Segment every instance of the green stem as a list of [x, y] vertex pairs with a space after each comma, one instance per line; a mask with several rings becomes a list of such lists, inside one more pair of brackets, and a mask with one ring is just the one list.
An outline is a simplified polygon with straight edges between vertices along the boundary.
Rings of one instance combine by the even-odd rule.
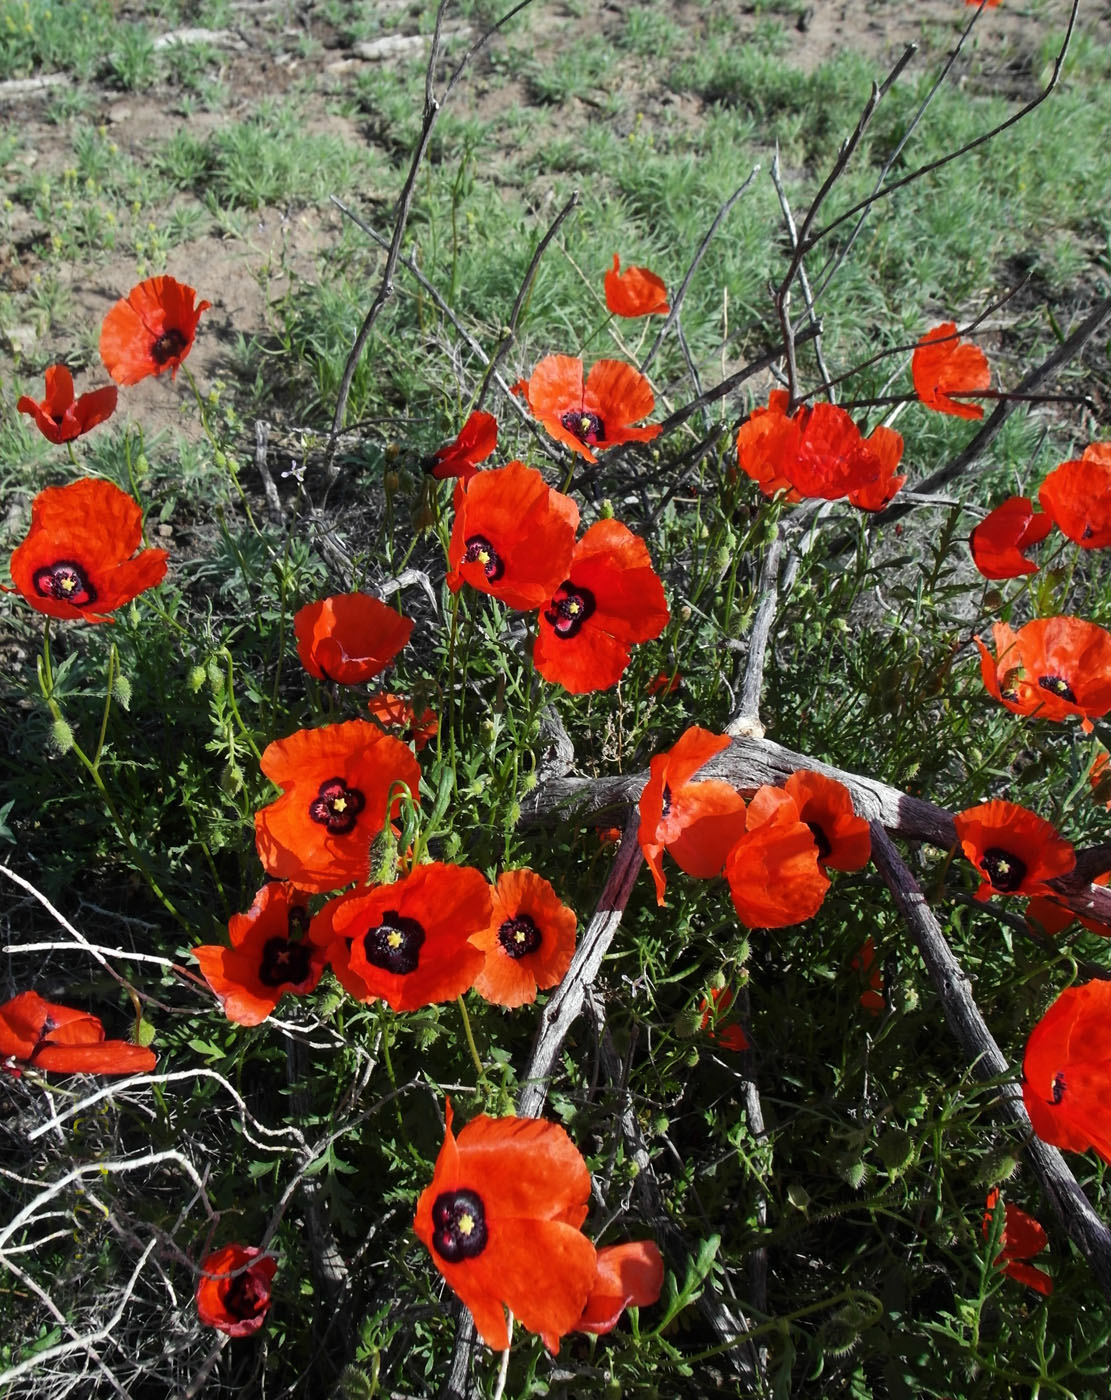
[[111, 708], [115, 678], [118, 671], [118, 652], [114, 643], [110, 646], [106, 684], [106, 692], [104, 709], [97, 743], [93, 759], [93, 766], [98, 768], [106, 740], [106, 733]]
[[243, 737], [253, 753], [257, 761], [261, 762], [261, 753], [252, 734], [248, 729], [241, 716], [235, 699], [234, 688], [234, 660], [229, 649], [224, 645], [217, 654], [225, 659], [227, 666], [227, 696], [229, 707]]
[[461, 1015], [465, 1038], [480, 1081], [485, 1081], [486, 1072], [478, 1052], [469, 1016], [463, 996], [461, 994], [457, 999]]

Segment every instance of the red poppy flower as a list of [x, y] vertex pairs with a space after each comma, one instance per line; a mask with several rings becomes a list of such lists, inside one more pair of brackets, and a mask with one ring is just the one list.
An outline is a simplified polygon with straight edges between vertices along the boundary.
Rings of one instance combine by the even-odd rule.
[[1095, 757], [1089, 771], [1089, 780], [1095, 800], [1103, 803], [1107, 808], [1111, 810], [1111, 769], [1108, 764], [1111, 760], [1111, 755], [1105, 750]]
[[1048, 475], [1039, 490], [1039, 500], [1044, 510], [1068, 537], [1083, 548], [1111, 548], [1111, 443], [1095, 443], [1086, 448], [1080, 459], [1062, 463]]
[[520, 381], [516, 389], [524, 394], [528, 407], [551, 435], [590, 462], [596, 462], [595, 450], [602, 450], [627, 441], [650, 441], [660, 434], [661, 425], [631, 426], [652, 412], [656, 403], [648, 380], [625, 362], [607, 359], [595, 362], [584, 383], [581, 359], [554, 354], [539, 361], [530, 379]]
[[150, 1071], [155, 1067], [156, 1057], [153, 1050], [124, 1041], [106, 1040], [101, 1020], [90, 1014], [44, 1000], [35, 991], [26, 991], [0, 1006], [0, 1067], [10, 1070], [17, 1064], [24, 1064], [39, 1070], [70, 1074], [82, 1073], [116, 1075]]
[[667, 697], [677, 692], [682, 684], [683, 677], [680, 672], [661, 670], [646, 685], [646, 693], [650, 695], [658, 695], [662, 697]]
[[284, 791], [281, 797], [255, 814], [256, 846], [266, 872], [303, 890], [325, 892], [369, 877], [370, 844], [389, 816], [396, 815], [401, 785], [416, 799], [419, 789], [419, 768], [410, 747], [366, 721], [355, 720], [311, 730], [301, 730], [268, 746], [262, 756], [261, 771]]
[[611, 847], [620, 847], [623, 832], [621, 827], [611, 826], [606, 828], [600, 827], [596, 828], [596, 833], [599, 844], [602, 848]]
[[597, 1273], [584, 1310], [573, 1330], [602, 1336], [613, 1330], [625, 1309], [630, 1306], [650, 1306], [658, 1302], [664, 1279], [664, 1265], [659, 1249], [652, 1240], [644, 1240], [603, 1247], [597, 1251]]
[[484, 954], [473, 939], [490, 923], [491, 890], [482, 873], [472, 868], [435, 863], [415, 867], [405, 878], [365, 893], [357, 892], [329, 902], [314, 919], [309, 933], [314, 942], [327, 945], [332, 968], [346, 989], [361, 1002], [384, 999], [394, 1011], [404, 1011], [455, 999], [472, 986], [484, 962]]
[[1075, 854], [1071, 843], [1061, 838], [1052, 825], [1023, 807], [999, 799], [955, 814], [954, 825], [964, 853], [982, 875], [982, 882], [976, 893], [976, 899], [985, 900], [996, 894], [1045, 894], [1050, 892], [1046, 881], [1068, 873], [1075, 867]]
[[972, 531], [969, 542], [975, 566], [984, 577], [992, 580], [1005, 579], [1036, 572], [1039, 566], [1025, 556], [1027, 551], [1046, 537], [1052, 528], [1054, 522], [1050, 514], [1034, 513], [1031, 498], [1012, 496], [993, 509]]
[[726, 857], [725, 874], [737, 913], [743, 923], [752, 928], [778, 928], [801, 922], [813, 916], [820, 907], [830, 883], [819, 864], [817, 843], [809, 826], [801, 818], [796, 800], [781, 788], [764, 786], [758, 789], [746, 812], [746, 830]]
[[438, 732], [438, 718], [431, 709], [426, 708], [418, 718], [412, 705], [405, 699], [387, 692], [383, 692], [369, 699], [368, 708], [375, 723], [385, 730], [399, 731], [401, 739], [413, 744], [417, 752], [423, 750]]
[[988, 8], [992, 8], [996, 7], [1000, 4], [1001, 0], [965, 0], [966, 5], [974, 5], [978, 6], [982, 3], [985, 3]]
[[[1025, 912], [1027, 923], [1033, 926], [1036, 931], [1049, 936], [1057, 936], [1073, 923], [1079, 921], [1083, 927], [1102, 937], [1111, 937], [1111, 926], [1080, 914], [1051, 896], [1038, 896], [1030, 900]], [[1092, 885], [1105, 886], [1111, 881], [1111, 872], [1105, 872], [1092, 879]]]
[[589, 527], [575, 547], [566, 575], [541, 611], [532, 660], [541, 676], [577, 695], [605, 689], [617, 683], [629, 663], [631, 645], [659, 637], [670, 617], [661, 583], [652, 566], [646, 544], [621, 523], [614, 520], [602, 520]]
[[714, 779], [692, 784], [691, 777], [713, 756], [729, 746], [730, 739], [692, 725], [669, 751], [655, 756], [650, 763], [650, 775], [640, 797], [638, 839], [655, 882], [658, 904], [663, 906], [666, 881], [661, 862], [665, 848], [685, 872], [697, 878], [711, 878], [721, 873], [725, 858], [745, 828], [745, 802], [739, 793], [727, 783]]
[[20, 397], [17, 403], [18, 412], [32, 415], [43, 436], [56, 445], [75, 439], [110, 417], [117, 405], [118, 389], [112, 385], [84, 394], [75, 399], [72, 375], [67, 367], [59, 364], [47, 368], [45, 372], [45, 397], [40, 403], [27, 396]]
[[221, 1002], [228, 1019], [241, 1025], [258, 1025], [270, 1015], [285, 994], [304, 995], [312, 991], [320, 980], [326, 961], [323, 951], [303, 938], [309, 924], [305, 897], [284, 882], [273, 882], [260, 889], [248, 914], [235, 914], [229, 922], [231, 947], [201, 945], [191, 951], [210, 987]]
[[789, 397], [785, 390], [773, 390], [766, 408], [756, 408], [739, 430], [737, 442], [738, 465], [770, 497], [784, 490], [790, 503], [806, 498], [840, 499], [847, 496], [853, 504], [872, 511], [886, 505], [905, 479], [894, 476], [904, 447], [901, 436], [891, 428], [877, 427], [866, 440], [848, 413], [833, 403], [800, 406], [792, 416], [786, 414]]
[[474, 983], [475, 990], [488, 1001], [508, 1008], [534, 1002], [537, 991], [551, 988], [562, 980], [574, 955], [577, 920], [574, 911], [560, 901], [550, 883], [527, 868], [501, 874], [493, 891], [492, 910], [489, 925], [471, 941], [484, 952], [485, 961]]
[[1062, 1149], [1079, 1152], [1093, 1148], [1103, 1160], [1111, 1165], [1111, 1117], [1107, 1112], [1108, 1086], [1111, 1081], [1111, 982], [1100, 980], [1071, 987], [1060, 994], [1030, 1034], [1024, 1056], [1023, 1100], [1035, 1131], [1043, 1140]]
[[272, 1280], [277, 1268], [277, 1261], [271, 1256], [262, 1257], [259, 1248], [230, 1244], [207, 1256], [202, 1265], [203, 1274], [196, 1289], [196, 1303], [200, 1321], [233, 1337], [247, 1336], [260, 1329], [270, 1305]]
[[380, 673], [408, 642], [414, 623], [377, 598], [364, 593], [351, 593], [329, 597], [302, 607], [293, 617], [299, 658], [306, 671], [315, 678], [347, 685], [363, 684]]
[[548, 487], [538, 471], [514, 460], [503, 468], [483, 472], [457, 484], [454, 496], [455, 514], [449, 548], [448, 587], [455, 593], [466, 583], [501, 600], [511, 608], [527, 610], [541, 606], [567, 575], [579, 520], [579, 509], [571, 498]]
[[471, 413], [456, 439], [437, 450], [434, 455], [435, 464], [431, 470], [431, 476], [440, 479], [456, 477], [468, 480], [476, 473], [477, 464], [492, 456], [497, 444], [497, 422], [493, 415], [476, 409]]
[[737, 1023], [726, 1023], [725, 1018], [735, 999], [735, 993], [725, 986], [711, 988], [708, 997], [703, 997], [698, 1008], [701, 1018], [700, 1027], [715, 1044], [726, 1050], [739, 1053], [750, 1048], [750, 1043], [742, 1027]]
[[796, 802], [800, 820], [809, 827], [817, 846], [819, 864], [824, 869], [828, 867], [847, 872], [862, 869], [870, 858], [870, 830], [868, 822], [854, 814], [851, 795], [842, 783], [812, 771], [804, 770], [792, 774], [785, 782], [784, 789]]
[[[1007, 1276], [1034, 1289], [1045, 1296], [1053, 1292], [1053, 1281], [1050, 1275], [1027, 1262], [1046, 1248], [1048, 1241], [1047, 1234], [1039, 1222], [1022, 1209], [1007, 1202], [1005, 1206], [1005, 1220], [1001, 1242], [1001, 1251], [993, 1262]], [[990, 1238], [993, 1216], [999, 1201], [999, 1191], [994, 1189], [988, 1194], [982, 1228], [984, 1239]]]
[[200, 316], [212, 304], [206, 300], [195, 306], [195, 289], [168, 276], [157, 276], [140, 283], [110, 309], [102, 325], [99, 348], [102, 361], [116, 384], [132, 385], [151, 375], [160, 375], [170, 368], [173, 377], [191, 350]]
[[913, 354], [911, 370], [916, 394], [924, 405], [937, 411], [971, 420], [983, 418], [983, 409], [980, 405], [955, 400], [948, 396], [954, 393], [970, 393], [990, 387], [990, 369], [984, 352], [973, 343], [960, 341], [957, 337], [955, 322], [945, 322], [930, 330], [923, 336]]
[[112, 620], [106, 614], [133, 600], [140, 593], [160, 582], [166, 573], [167, 551], [159, 549], [138, 550], [142, 542], [142, 511], [133, 499], [109, 481], [86, 477], [64, 487], [48, 487], [33, 500], [30, 532], [12, 554], [10, 568], [17, 590], [35, 610], [62, 619], [82, 619], [95, 623]]
[[436, 1162], [432, 1181], [419, 1198], [413, 1227], [448, 1284], [470, 1310], [485, 1344], [501, 1351], [510, 1345], [504, 1310], [506, 1306], [526, 1330], [541, 1335], [549, 1350], [557, 1354], [560, 1338], [575, 1327], [582, 1316], [597, 1275], [595, 1247], [579, 1230], [587, 1212], [591, 1181], [585, 1162], [562, 1127], [540, 1119], [476, 1117], [454, 1138], [449, 1101], [445, 1139]]
[[1004, 622], [992, 625], [996, 654], [994, 660], [978, 637], [973, 637], [981, 655], [981, 674], [988, 692], [1013, 712], [1058, 721], [1077, 714], [1086, 733], [1092, 730], [1091, 720], [1111, 711], [1111, 634], [1095, 624], [1079, 618], [1060, 616], [1029, 622], [1016, 633]]
[[854, 956], [850, 966], [868, 980], [868, 989], [859, 996], [860, 1005], [874, 1015], [882, 1013], [885, 1007], [883, 971], [876, 965], [876, 954], [874, 940], [869, 936]]
[[666, 314], [670, 311], [665, 284], [658, 276], [646, 268], [631, 266], [620, 272], [620, 257], [615, 252], [612, 269], [606, 272], [604, 279], [605, 298], [608, 309], [615, 314], [628, 319], [653, 314]]

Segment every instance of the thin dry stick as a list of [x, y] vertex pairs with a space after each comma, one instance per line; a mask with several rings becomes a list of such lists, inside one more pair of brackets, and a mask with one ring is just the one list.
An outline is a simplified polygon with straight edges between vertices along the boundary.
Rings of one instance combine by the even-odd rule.
[[[816, 311], [814, 296], [804, 263], [800, 258], [798, 269], [798, 279], [806, 308], [808, 321], [815, 331], [814, 346], [816, 361], [824, 390], [830, 401], [836, 402], [831, 376], [822, 351], [821, 334], [821, 323]], [[798, 231], [781, 177], [778, 144], [777, 145], [771, 168], [771, 179], [777, 195], [794, 254], [798, 246]]]
[[976, 1075], [985, 1080], [1005, 1079], [1000, 1091], [1003, 1111], [1027, 1136], [1026, 1154], [1043, 1191], [1068, 1234], [1087, 1259], [1104, 1295], [1111, 1301], [1111, 1231], [1093, 1209], [1059, 1151], [1036, 1138], [1024, 1106], [1021, 1091], [1006, 1060], [985, 1023], [971, 993], [969, 980], [952, 952], [935, 917], [914, 878], [880, 823], [872, 822], [872, 855], [919, 949], [950, 1026]]
[[749, 637], [749, 643], [740, 684], [740, 699], [736, 711], [725, 727], [725, 733], [731, 736], [764, 737], [764, 728], [759, 718], [766, 652], [779, 599], [778, 578], [783, 542], [779, 527], [768, 544], [762, 561], [759, 585], [759, 601]]

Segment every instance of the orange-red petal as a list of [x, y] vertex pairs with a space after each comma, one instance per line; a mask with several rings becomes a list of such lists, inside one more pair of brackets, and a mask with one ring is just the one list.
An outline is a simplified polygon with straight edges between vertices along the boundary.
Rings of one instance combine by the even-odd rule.
[[963, 342], [957, 339], [955, 322], [945, 322], [927, 332], [920, 341], [912, 356], [912, 375], [916, 394], [924, 405], [940, 412], [972, 420], [983, 418], [983, 408], [979, 405], [952, 399], [949, 395], [987, 389], [990, 385], [990, 368], [982, 349], [970, 342]]
[[1039, 499], [1044, 511], [1070, 539], [1083, 548], [1111, 548], [1111, 443], [1095, 443], [1086, 448], [1080, 459], [1063, 463], [1049, 473], [1039, 490]]
[[1031, 498], [1012, 496], [994, 508], [973, 530], [969, 539], [974, 565], [984, 577], [994, 580], [1011, 578], [1036, 572], [1038, 567], [1025, 553], [1049, 534], [1054, 522], [1049, 513], [1034, 513]]
[[614, 253], [613, 268], [605, 273], [604, 288], [607, 307], [613, 313], [628, 319], [653, 314], [667, 314], [670, 310], [665, 282], [647, 268], [631, 266], [621, 272], [619, 255]]
[[599, 1335], [611, 1332], [628, 1306], [650, 1306], [658, 1301], [664, 1280], [664, 1266], [660, 1252], [653, 1240], [644, 1240], [604, 1247], [597, 1251], [597, 1274], [585, 1308], [574, 1330]]
[[413, 626], [412, 621], [372, 595], [358, 592], [328, 597], [300, 608], [293, 618], [299, 658], [306, 671], [315, 678], [347, 685], [362, 684], [379, 674], [409, 641]]

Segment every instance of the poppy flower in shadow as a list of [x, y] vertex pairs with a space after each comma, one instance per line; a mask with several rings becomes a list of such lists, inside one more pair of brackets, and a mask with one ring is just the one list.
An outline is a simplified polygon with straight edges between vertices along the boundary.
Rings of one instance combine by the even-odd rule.
[[445, 1140], [436, 1161], [433, 1179], [418, 1199], [414, 1227], [444, 1279], [471, 1312], [480, 1336], [487, 1345], [503, 1351], [509, 1344], [505, 1307], [526, 1330], [540, 1335], [553, 1355], [558, 1352], [560, 1339], [580, 1322], [597, 1276], [596, 1251], [580, 1229], [588, 1208], [591, 1179], [584, 1160], [563, 1128], [540, 1119], [476, 1117], [455, 1138], [449, 1101]]
[[986, 355], [976, 344], [958, 339], [955, 322], [945, 322], [930, 330], [923, 336], [913, 354], [911, 369], [915, 392], [924, 405], [939, 412], [975, 421], [983, 417], [983, 406], [950, 398], [953, 393], [973, 393], [990, 387], [991, 374]]
[[1095, 801], [1103, 803], [1107, 808], [1111, 810], [1111, 755], [1105, 750], [1096, 756], [1091, 765], [1089, 772], [1089, 781]]
[[502, 872], [493, 891], [491, 917], [488, 926], [471, 941], [484, 952], [485, 961], [474, 983], [475, 990], [488, 1001], [508, 1008], [534, 1002], [537, 991], [551, 988], [562, 980], [574, 955], [577, 920], [574, 911], [560, 901], [550, 883], [529, 869]]
[[607, 1246], [597, 1249], [597, 1272], [584, 1311], [572, 1330], [603, 1336], [613, 1330], [626, 1308], [650, 1306], [658, 1301], [664, 1282], [664, 1265], [658, 1246], [651, 1239]]
[[21, 396], [16, 404], [18, 412], [31, 415], [42, 435], [52, 443], [59, 444], [73, 440], [110, 417], [117, 405], [118, 389], [112, 385], [75, 397], [72, 375], [66, 365], [54, 365], [45, 370], [45, 398], [37, 402], [28, 396]]
[[173, 377], [191, 350], [200, 316], [212, 304], [206, 300], [195, 305], [196, 290], [169, 276], [157, 276], [140, 283], [112, 307], [103, 321], [99, 346], [101, 358], [113, 380], [120, 385], [132, 385], [151, 375], [160, 375], [169, 369]]
[[346, 685], [362, 684], [379, 674], [409, 641], [414, 623], [374, 596], [363, 593], [349, 593], [326, 598], [300, 608], [294, 616], [298, 655], [305, 670], [314, 678]]
[[648, 380], [626, 362], [602, 358], [593, 365], [584, 384], [582, 359], [554, 354], [539, 361], [529, 380], [522, 380], [515, 388], [524, 395], [528, 406], [550, 435], [590, 462], [598, 461], [594, 453], [627, 441], [650, 441], [660, 434], [661, 425], [631, 426], [651, 413], [656, 405]]
[[604, 279], [605, 300], [608, 308], [612, 313], [625, 318], [633, 318], [653, 314], [666, 314], [670, 311], [665, 283], [658, 276], [646, 268], [631, 266], [620, 272], [620, 257], [615, 252], [612, 269], [606, 272]]
[[862, 869], [870, 860], [870, 831], [868, 821], [854, 814], [851, 794], [843, 783], [813, 771], [802, 770], [790, 775], [782, 789], [795, 800], [801, 821], [809, 827], [817, 846], [819, 866], [847, 872]]
[[366, 721], [354, 720], [310, 730], [301, 730], [268, 746], [262, 756], [261, 771], [284, 791], [282, 796], [255, 814], [256, 846], [266, 872], [303, 890], [325, 892], [369, 877], [370, 845], [389, 817], [395, 815], [400, 802], [399, 787], [407, 788], [415, 801], [419, 790], [419, 768], [410, 747]]
[[681, 687], [683, 680], [682, 674], [677, 671], [661, 670], [649, 681], [645, 688], [646, 694], [655, 696], [668, 697], [676, 693]]
[[995, 658], [977, 636], [973, 638], [980, 652], [982, 680], [991, 695], [1015, 713], [1057, 721], [1080, 715], [1084, 731], [1092, 731], [1091, 721], [1111, 711], [1111, 635], [1098, 625], [1076, 617], [1060, 616], [1030, 622], [1015, 632], [1005, 623], [993, 624]]
[[729, 987], [711, 987], [708, 997], [701, 999], [699, 1010], [701, 1018], [699, 1028], [720, 1048], [737, 1053], [750, 1049], [750, 1043], [741, 1025], [726, 1019], [735, 999], [735, 994]]
[[[1081, 914], [1052, 896], [1038, 896], [1031, 899], [1025, 910], [1026, 921], [1035, 931], [1048, 936], [1056, 936], [1077, 922], [1091, 932], [1103, 937], [1111, 937], [1111, 926]], [[1105, 872], [1092, 879], [1093, 886], [1107, 886], [1111, 878], [1111, 872]]]
[[646, 543], [616, 520], [602, 520], [589, 527], [575, 547], [566, 576], [541, 610], [532, 660], [541, 676], [577, 695], [615, 686], [629, 663], [631, 645], [659, 637], [670, 617], [661, 582], [653, 569]]
[[62, 619], [81, 619], [96, 623], [112, 620], [107, 615], [161, 581], [166, 572], [167, 551], [156, 548], [138, 551], [142, 542], [142, 511], [135, 501], [109, 481], [86, 477], [67, 486], [46, 488], [33, 500], [30, 532], [12, 554], [10, 568], [17, 590], [35, 610]]
[[852, 969], [868, 982], [868, 987], [859, 997], [860, 1006], [874, 1015], [881, 1014], [885, 1008], [884, 984], [883, 972], [877, 964], [874, 940], [869, 936], [857, 951], [850, 963]]
[[985, 900], [996, 894], [1032, 895], [1050, 893], [1047, 881], [1068, 873], [1075, 867], [1075, 854], [1071, 843], [1060, 837], [1053, 825], [1025, 808], [1002, 800], [995, 800], [955, 814], [954, 825], [964, 853], [981, 874], [982, 882], [976, 892], [976, 899]]
[[149, 1071], [155, 1067], [156, 1057], [151, 1049], [124, 1041], [106, 1040], [102, 1021], [90, 1014], [44, 1000], [35, 991], [26, 991], [0, 1006], [0, 1067], [16, 1072], [15, 1066], [23, 1065], [40, 1070], [68, 1074], [123, 1075]]
[[309, 920], [304, 896], [284, 882], [272, 882], [259, 889], [249, 913], [234, 915], [229, 923], [230, 949], [219, 945], [201, 945], [191, 950], [204, 976], [231, 1021], [248, 1026], [258, 1025], [268, 1017], [285, 994], [304, 995], [312, 991], [320, 980], [326, 961], [323, 951], [304, 938]]
[[403, 698], [388, 692], [383, 692], [369, 699], [368, 708], [375, 723], [385, 730], [395, 732], [407, 743], [412, 743], [417, 752], [423, 750], [439, 731], [438, 718], [431, 709], [426, 707], [418, 718], [412, 704]]
[[975, 567], [986, 578], [994, 580], [1011, 578], [1036, 572], [1039, 566], [1027, 557], [1025, 552], [1046, 538], [1055, 522], [1049, 513], [1035, 513], [1030, 498], [1013, 496], [993, 509], [971, 532], [969, 542]]
[[725, 781], [710, 779], [693, 784], [692, 777], [709, 759], [729, 746], [730, 739], [692, 725], [669, 751], [655, 756], [650, 763], [650, 775], [640, 797], [638, 839], [655, 883], [658, 904], [662, 906], [667, 883], [661, 863], [665, 848], [685, 872], [697, 878], [712, 878], [720, 874], [727, 854], [745, 829], [745, 802], [739, 793]]
[[[1004, 1204], [1005, 1216], [1000, 1253], [993, 1262], [1005, 1275], [1048, 1296], [1053, 1290], [1053, 1280], [1048, 1273], [1027, 1262], [1046, 1248], [1048, 1241], [1046, 1232], [1039, 1222], [1022, 1209], [1008, 1202]], [[982, 1227], [984, 1239], [990, 1238], [994, 1214], [999, 1202], [999, 1191], [994, 1189], [988, 1193]]]
[[1108, 1087], [1111, 1082], [1111, 981], [1099, 980], [1069, 988], [1059, 995], [1030, 1034], [1024, 1056], [1023, 1100], [1035, 1132], [1044, 1141], [1063, 1149], [1078, 1152], [1094, 1149], [1105, 1162], [1111, 1164], [1111, 1118], [1107, 1111]]
[[750, 928], [778, 928], [802, 922], [814, 915], [820, 907], [830, 883], [819, 864], [818, 847], [812, 830], [801, 818], [796, 800], [781, 788], [765, 786], [758, 789], [746, 812], [746, 830], [727, 855], [724, 872], [738, 916]]
[[497, 422], [495, 416], [476, 409], [469, 416], [456, 439], [440, 448], [433, 454], [432, 477], [440, 479], [456, 477], [466, 480], [476, 474], [477, 464], [491, 457], [497, 446]]
[[263, 1257], [259, 1248], [230, 1244], [206, 1256], [201, 1266], [203, 1274], [197, 1285], [196, 1304], [200, 1321], [233, 1337], [248, 1336], [260, 1329], [270, 1305], [272, 1280], [278, 1264], [272, 1256]]
[[479, 870], [440, 863], [420, 865], [402, 879], [366, 893], [353, 893], [327, 903], [311, 923], [310, 936], [314, 942], [327, 947], [329, 960], [342, 985], [359, 1001], [385, 1000], [394, 1011], [405, 1011], [457, 998], [472, 986], [484, 962], [484, 954], [473, 940], [490, 922], [491, 890]]
[[1039, 500], [1043, 508], [1068, 538], [1085, 549], [1111, 547], [1111, 443], [1095, 443], [1086, 448], [1080, 459], [1063, 463], [1049, 473], [1039, 489]]
[[514, 460], [502, 468], [485, 471], [457, 484], [454, 496], [454, 520], [449, 546], [448, 587], [455, 593], [466, 583], [501, 600], [511, 608], [529, 610], [544, 604], [567, 575], [579, 520], [578, 506], [569, 497], [550, 488], [538, 471]]

